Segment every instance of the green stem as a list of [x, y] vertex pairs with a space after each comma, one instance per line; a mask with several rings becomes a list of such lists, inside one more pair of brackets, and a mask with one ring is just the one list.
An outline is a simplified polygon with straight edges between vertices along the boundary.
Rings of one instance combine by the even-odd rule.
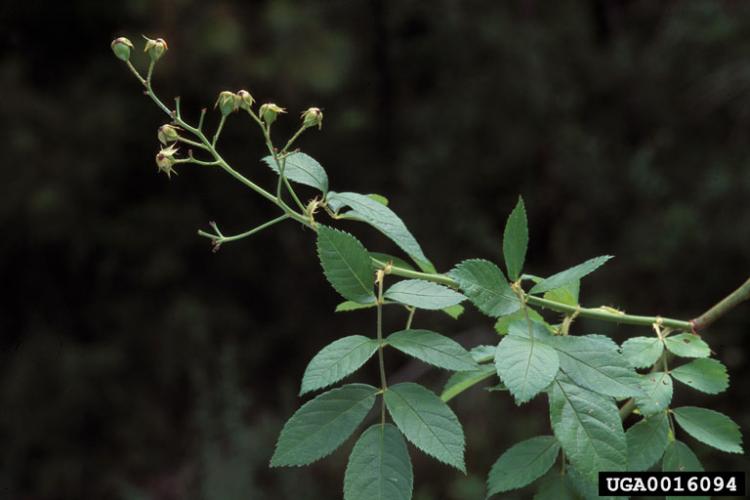
[[292, 137], [291, 137], [282, 150], [282, 154], [285, 154], [293, 144], [300, 135], [305, 131], [307, 127], [303, 126], [298, 129]]
[[737, 289], [701, 315], [691, 321], [693, 333], [697, 333], [703, 330], [725, 314], [730, 310], [742, 302], [750, 299], [750, 278]]
[[198, 233], [201, 236], [206, 237], [212, 240], [217, 244], [222, 244], [228, 242], [236, 241], [250, 236], [259, 232], [271, 226], [289, 218], [289, 214], [285, 214], [280, 216], [243, 233], [231, 236], [225, 236], [221, 234], [214, 234], [199, 230]]
[[383, 395], [381, 399], [381, 424], [385, 425], [385, 405], [384, 394], [387, 389], [387, 384], [385, 370], [383, 349], [384, 351], [384, 344], [382, 330], [382, 316], [383, 294], [383, 287], [384, 275], [381, 271], [378, 276], [377, 284], [378, 286], [378, 293], [376, 306], [377, 312], [377, 324], [376, 329], [378, 345], [378, 354], [381, 388]]
[[409, 312], [406, 323], [405, 328], [407, 330], [411, 329], [412, 323], [415, 315], [416, 309], [416, 307], [413, 307], [409, 306], [406, 308], [410, 311]]
[[216, 144], [225, 124], [226, 120], [226, 115], [222, 114], [219, 124], [211, 142], [211, 148], [215, 148]]

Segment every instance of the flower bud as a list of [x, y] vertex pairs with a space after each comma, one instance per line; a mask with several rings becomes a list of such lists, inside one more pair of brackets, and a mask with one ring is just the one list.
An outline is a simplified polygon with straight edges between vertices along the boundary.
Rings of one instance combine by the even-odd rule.
[[128, 38], [120, 37], [112, 41], [111, 47], [116, 57], [123, 61], [128, 61], [130, 57], [131, 51], [133, 44]]
[[144, 37], [146, 41], [144, 52], [148, 53], [149, 56], [152, 62], [158, 61], [164, 54], [168, 50], [168, 46], [165, 40], [161, 38], [155, 39], [155, 40]]
[[236, 93], [239, 99], [239, 108], [244, 109], [242, 110], [250, 111], [253, 104], [255, 100], [249, 92], [245, 90], [240, 90]]
[[306, 128], [317, 126], [320, 130], [322, 127], [323, 114], [320, 109], [315, 107], [311, 107], [302, 113], [301, 116], [303, 122], [303, 126]]
[[167, 176], [171, 178], [171, 174], [176, 172], [173, 167], [176, 163], [175, 154], [178, 150], [173, 144], [165, 148], [162, 148], [156, 156], [155, 160], [159, 171], [167, 174]]
[[229, 91], [222, 91], [219, 95], [214, 107], [218, 107], [221, 113], [225, 117], [239, 109], [241, 101], [239, 95]]
[[260, 108], [259, 113], [262, 119], [267, 125], [271, 125], [276, 119], [279, 113], [286, 113], [286, 110], [273, 103], [264, 103]]
[[179, 136], [178, 132], [179, 128], [169, 124], [165, 124], [159, 127], [157, 135], [159, 142], [165, 145], [178, 141]]

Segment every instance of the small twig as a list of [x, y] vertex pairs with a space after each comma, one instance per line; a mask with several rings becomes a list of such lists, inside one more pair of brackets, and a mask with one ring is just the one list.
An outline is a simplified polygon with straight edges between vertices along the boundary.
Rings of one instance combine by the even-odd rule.
[[690, 321], [693, 333], [698, 333], [706, 328], [739, 304], [750, 299], [750, 278], [738, 288], [698, 317]]

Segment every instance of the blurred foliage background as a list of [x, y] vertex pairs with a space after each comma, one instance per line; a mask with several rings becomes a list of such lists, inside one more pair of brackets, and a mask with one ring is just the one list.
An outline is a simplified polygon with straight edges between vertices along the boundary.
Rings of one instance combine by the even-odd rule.
[[[320, 273], [311, 233], [290, 222], [214, 253], [196, 231], [215, 219], [226, 232], [240, 232], [275, 215], [269, 204], [211, 168], [185, 167], [171, 181], [155, 172], [156, 128], [166, 121], [110, 50], [109, 40], [124, 34], [142, 47], [139, 33], [167, 38], [171, 49], [159, 65], [154, 83], [164, 99], [181, 94], [185, 113], [193, 118], [224, 89], [248, 88], [260, 101], [275, 101], [291, 111], [275, 128], [278, 136], [295, 130], [298, 112], [313, 104], [325, 109], [324, 131], [309, 131], [298, 144], [328, 169], [333, 189], [384, 193], [442, 271], [468, 256], [500, 260], [501, 228], [519, 193], [526, 197], [531, 229], [530, 270], [547, 274], [602, 253], [619, 257], [584, 283], [583, 303], [614, 306], [636, 313], [692, 318], [746, 279], [750, 252], [750, 3], [739, 1], [683, 0], [437, 1], [146, 0], [45, 2], [30, 0], [0, 5], [0, 110], [4, 163], [0, 171], [0, 274], [4, 286], [0, 314], [0, 497], [15, 499], [340, 499], [346, 449], [309, 468], [269, 471], [266, 465], [281, 424], [302, 402], [296, 395], [305, 364], [319, 348], [344, 335], [374, 332], [373, 311], [334, 315], [337, 298]], [[453, 404], [467, 431], [469, 475], [456, 474], [412, 448], [417, 499], [483, 499], [485, 474], [502, 451], [518, 440], [549, 431], [544, 398], [517, 409], [506, 394], [473, 389]], [[709, 405], [734, 417], [747, 433], [750, 419], [746, 388], [750, 307], [745, 305], [720, 321], [705, 335], [734, 380], [727, 394], [708, 399], [679, 386], [676, 402]], [[220, 144], [239, 170], [268, 186], [274, 177], [259, 161], [264, 149], [256, 128], [240, 115], [231, 117]], [[415, 325], [437, 329], [469, 345], [493, 342], [492, 322], [471, 309], [457, 323], [442, 315], [417, 315]], [[387, 357], [392, 379], [416, 378], [437, 390], [447, 376], [393, 354]], [[709, 470], [749, 469], [745, 457], [720, 454], [688, 438]], [[622, 341], [637, 330], [581, 321], [576, 331], [610, 333]], [[362, 226], [349, 225], [371, 250], [393, 251], [387, 241]], [[401, 327], [403, 316], [390, 313], [389, 328]], [[372, 367], [357, 377], [375, 381]]]

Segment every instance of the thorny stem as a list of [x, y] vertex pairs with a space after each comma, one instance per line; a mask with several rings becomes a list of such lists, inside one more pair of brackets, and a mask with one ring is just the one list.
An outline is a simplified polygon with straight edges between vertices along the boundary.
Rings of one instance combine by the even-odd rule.
[[[376, 306], [377, 314], [377, 322], [376, 329], [378, 345], [378, 354], [381, 388], [384, 393], [387, 389], [387, 384], [385, 372], [384, 357], [383, 351], [384, 345], [382, 331], [382, 316], [383, 294], [383, 283], [385, 274], [383, 270], [378, 270], [376, 279], [377, 283], [378, 291]], [[385, 403], [384, 394], [381, 401], [381, 424], [385, 425]]]

